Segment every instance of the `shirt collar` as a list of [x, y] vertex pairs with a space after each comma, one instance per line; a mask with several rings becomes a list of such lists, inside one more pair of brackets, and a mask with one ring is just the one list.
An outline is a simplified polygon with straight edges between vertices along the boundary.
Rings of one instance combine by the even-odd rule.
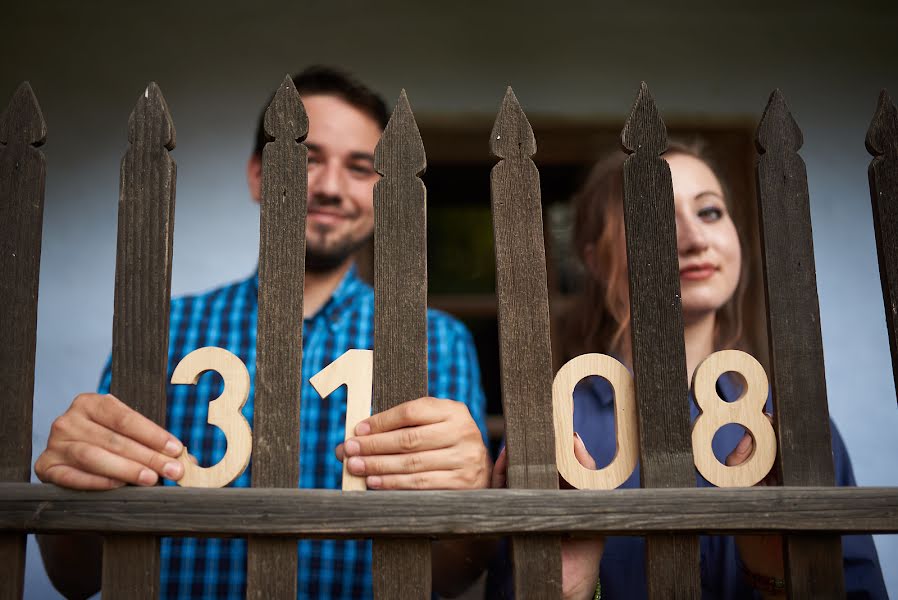
[[[329, 299], [315, 314], [305, 319], [306, 322], [321, 318], [332, 324], [336, 323], [339, 318], [352, 303], [355, 298], [364, 288], [366, 284], [358, 277], [356, 265], [354, 263], [345, 274]], [[258, 293], [258, 266], [251, 278], [251, 282], [257, 297]]]

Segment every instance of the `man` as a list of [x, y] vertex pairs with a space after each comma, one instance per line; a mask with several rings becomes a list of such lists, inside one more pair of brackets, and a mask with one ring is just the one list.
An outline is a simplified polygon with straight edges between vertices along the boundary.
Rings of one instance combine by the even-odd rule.
[[[411, 401], [366, 420], [356, 431], [357, 436], [342, 445], [345, 414], [345, 387], [323, 399], [310, 387], [309, 378], [351, 348], [372, 348], [374, 291], [356, 276], [352, 255], [373, 235], [373, 187], [379, 176], [374, 169], [374, 151], [389, 116], [382, 98], [339, 71], [316, 66], [293, 78], [309, 118], [307, 250], [304, 298], [300, 488], [340, 488], [341, 460], [348, 459], [349, 472], [366, 477], [369, 489], [480, 488], [488, 486], [490, 463], [484, 443], [484, 405], [476, 356], [469, 333], [454, 319], [434, 311], [428, 313], [429, 397]], [[206, 374], [196, 386], [168, 386], [167, 430], [156, 425], [108, 394], [111, 376], [108, 364], [98, 394], [81, 394], [53, 425], [47, 447], [34, 466], [40, 480], [76, 489], [108, 489], [125, 485], [154, 485], [163, 477], [170, 486], [183, 475], [183, 467], [174, 459], [185, 445], [203, 466], [219, 462], [226, 448], [222, 431], [206, 423], [207, 403], [221, 393], [219, 377]], [[187, 353], [201, 346], [222, 346], [242, 359], [254, 379], [257, 302], [257, 275], [204, 294], [172, 300], [169, 373]], [[161, 550], [162, 597], [245, 597], [245, 540], [165, 538]], [[298, 592], [301, 597], [355, 598], [371, 596], [371, 545], [364, 541], [300, 540], [299, 545]], [[71, 597], [93, 594], [100, 587], [100, 538], [84, 536], [41, 536], [42, 555], [54, 585]], [[458, 544], [434, 544], [434, 581], [436, 589], [450, 594], [469, 579], [450, 564], [463, 561]], [[255, 150], [248, 163], [247, 176], [252, 198], [261, 201], [261, 154], [265, 141], [261, 120]], [[233, 485], [247, 488], [251, 480], [248, 469]], [[252, 421], [253, 391], [243, 412]]]

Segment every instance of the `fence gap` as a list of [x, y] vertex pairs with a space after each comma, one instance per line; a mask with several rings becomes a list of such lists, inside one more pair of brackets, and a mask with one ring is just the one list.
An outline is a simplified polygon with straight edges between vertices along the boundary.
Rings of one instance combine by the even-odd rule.
[[[827, 402], [807, 177], [804, 163], [798, 152], [803, 142], [803, 136], [778, 89], [771, 95], [757, 130], [756, 143], [759, 154], [757, 173], [761, 242], [767, 303], [771, 382], [779, 448], [777, 462], [783, 486], [832, 486], [835, 482]], [[844, 598], [841, 540], [837, 535], [803, 536], [794, 535], [785, 537], [787, 586], [790, 598]]]
[[888, 333], [889, 337], [895, 386], [898, 390], [898, 111], [886, 91], [882, 89], [877, 108], [866, 137], [866, 147], [873, 158], [868, 169], [868, 173], [873, 211], [873, 219]]
[[[254, 453], [252, 465], [252, 486], [268, 488], [296, 488], [299, 482], [300, 412], [304, 275], [305, 263], [307, 184], [307, 148], [301, 143], [308, 133], [308, 119], [291, 77], [287, 76], [278, 89], [264, 116], [265, 133], [273, 139], [263, 147], [258, 298], [257, 350], [254, 408]], [[247, 599], [295, 599], [297, 582], [297, 544], [295, 539], [250, 538], [247, 549]]]
[[[160, 425], [165, 426], [171, 268], [175, 199], [176, 166], [169, 153], [175, 146], [175, 129], [161, 91], [155, 83], [150, 83], [139, 99], [129, 119], [129, 146], [122, 160], [120, 192], [114, 306], [111, 393], [134, 409]], [[109, 536], [104, 545], [102, 590], [105, 598], [154, 599], [159, 593], [159, 538], [152, 536]]]
[[[532, 129], [513, 91], [509, 86], [492, 130], [490, 145], [492, 154], [501, 160], [491, 170], [491, 194], [496, 260], [503, 408], [506, 425], [506, 451], [508, 455], [508, 488], [558, 489], [551, 392], [552, 369], [546, 263], [539, 173], [531, 157], [536, 151], [536, 143]], [[559, 536], [518, 536], [511, 539], [516, 598], [561, 597], [561, 549]]]
[[[38, 149], [46, 140], [47, 128], [36, 98], [28, 82], [23, 82], [18, 88], [0, 118], [0, 307], [0, 390], [4, 390], [0, 398], [0, 482], [30, 482], [32, 448], [32, 422], [38, 291], [46, 166], [43, 152]], [[26, 534], [0, 534], [0, 581], [7, 582], [0, 595], [5, 598], [22, 598], [25, 561]]]
[[[423, 143], [405, 91], [403, 90], [375, 152], [375, 169], [383, 176], [374, 187], [375, 231], [374, 286], [375, 298], [373, 412], [382, 412], [406, 401], [426, 396], [428, 391], [427, 340], [426, 189], [420, 177], [426, 168], [426, 158]], [[377, 539], [373, 542], [373, 581], [375, 598], [382, 600], [397, 598], [429, 599], [431, 592], [431, 543], [429, 539], [409, 538], [393, 540]]]
[[[692, 456], [687, 385], [687, 370], [684, 345], [674, 202], [670, 171], [666, 161], [660, 156], [667, 148], [666, 127], [644, 82], [621, 134], [623, 149], [629, 154], [624, 164], [624, 212], [630, 293], [632, 358], [639, 419], [641, 482], [643, 488], [695, 487], [696, 478]], [[694, 535], [648, 536], [646, 540], [646, 570], [649, 598], [696, 598], [701, 596], [698, 540]]]

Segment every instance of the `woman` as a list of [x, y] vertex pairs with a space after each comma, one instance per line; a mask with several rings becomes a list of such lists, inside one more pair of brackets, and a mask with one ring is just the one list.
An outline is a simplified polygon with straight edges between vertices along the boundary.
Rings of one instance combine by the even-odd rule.
[[[673, 143], [665, 156], [670, 167], [674, 194], [687, 375], [689, 379], [702, 360], [717, 350], [742, 347], [742, 307], [745, 289], [745, 251], [729, 212], [727, 191], [699, 147]], [[629, 302], [622, 202], [624, 154], [617, 153], [598, 163], [574, 200], [574, 246], [586, 272], [584, 289], [564, 324], [565, 359], [592, 351], [610, 354], [631, 367]], [[784, 595], [781, 587], [784, 574], [781, 537], [775, 536], [701, 537], [701, 574], [704, 598], [745, 598]], [[600, 579], [603, 598], [645, 598], [644, 538], [613, 537], [566, 543], [563, 550], [563, 583], [565, 598], [593, 598]], [[612, 390], [605, 379], [594, 377], [581, 381], [574, 393], [575, 454], [584, 466], [608, 465], [617, 452]], [[847, 593], [866, 592], [865, 597], [887, 598], [871, 536], [843, 536]], [[714, 456], [731, 467], [743, 463], [752, 453], [752, 439], [740, 425], [728, 424], [713, 439]], [[841, 437], [832, 423], [834, 460], [838, 485], [855, 485], [853, 474]], [[724, 400], [734, 401], [741, 393], [738, 382], [722, 376], [717, 387]], [[504, 455], [497, 462], [493, 486], [503, 486]], [[621, 488], [639, 488], [639, 466]], [[492, 582], [507, 587], [508, 576], [493, 573]], [[693, 402], [689, 402], [693, 421], [698, 414]], [[711, 485], [698, 475], [698, 486]]]

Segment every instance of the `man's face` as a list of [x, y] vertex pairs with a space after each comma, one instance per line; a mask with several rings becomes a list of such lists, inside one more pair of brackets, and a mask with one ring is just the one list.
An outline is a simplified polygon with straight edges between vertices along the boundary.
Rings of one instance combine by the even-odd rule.
[[[372, 236], [374, 224], [373, 188], [379, 176], [374, 169], [374, 151], [382, 133], [378, 124], [374, 119], [335, 96], [323, 95], [309, 95], [301, 97], [309, 120], [309, 131], [305, 144], [308, 148], [308, 202], [306, 236], [306, 269], [312, 272], [327, 272], [344, 264]], [[253, 183], [253, 164], [250, 160], [250, 185], [255, 197], [260, 189]]]

